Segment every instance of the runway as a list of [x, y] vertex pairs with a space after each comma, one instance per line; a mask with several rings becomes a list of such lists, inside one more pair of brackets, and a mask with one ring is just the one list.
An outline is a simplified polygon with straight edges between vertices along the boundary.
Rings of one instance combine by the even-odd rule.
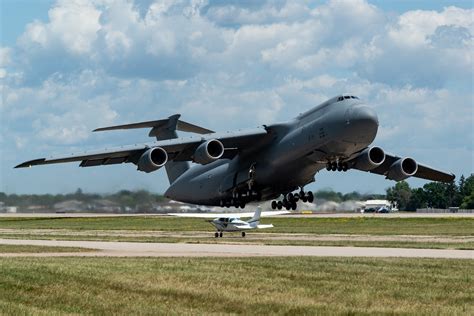
[[283, 246], [228, 244], [197, 244], [175, 243], [155, 243], [121, 242], [73, 241], [43, 240], [0, 239], [0, 244], [15, 245], [26, 245], [72, 247], [88, 248], [94, 250], [89, 252], [55, 253], [1, 253], [0, 257], [122, 257], [241, 257], [274, 256], [304, 256], [327, 257], [375, 257], [428, 258], [474, 259], [474, 250], [417, 249], [397, 248], [353, 247], [327, 247], [305, 246]]
[[[363, 217], [370, 218], [443, 218], [447, 217], [470, 218], [474, 218], [474, 213], [421, 213], [399, 212], [386, 214], [374, 213], [314, 213], [310, 214], [292, 213], [284, 215], [279, 215], [275, 217], [302, 218], [359, 218]], [[100, 217], [140, 217], [144, 216], [157, 217], [171, 217], [166, 214], [151, 214], [147, 213], [133, 214], [121, 214], [99, 213], [0, 213], [0, 218], [4, 217], [7, 218], [30, 218], [34, 217], [45, 218], [84, 218], [91, 217], [95, 218]], [[238, 211], [235, 213], [239, 213], [243, 211]], [[273, 216], [264, 216], [268, 218]], [[217, 214], [223, 214], [221, 212]]]

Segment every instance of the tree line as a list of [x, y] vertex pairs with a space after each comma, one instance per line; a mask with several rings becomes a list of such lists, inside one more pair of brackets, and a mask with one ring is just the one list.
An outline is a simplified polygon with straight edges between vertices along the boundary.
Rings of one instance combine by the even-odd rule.
[[145, 190], [140, 190], [134, 191], [124, 190], [114, 193], [107, 194], [85, 193], [79, 188], [73, 193], [52, 195], [54, 194], [7, 194], [0, 191], [0, 201], [4, 203], [7, 206], [16, 206], [22, 208], [34, 205], [41, 206], [47, 208], [52, 208], [57, 203], [72, 200], [76, 200], [88, 204], [98, 200], [105, 199], [116, 203], [122, 206], [134, 208], [138, 205], [152, 205], [164, 201], [165, 199], [163, 195], [149, 192]]
[[474, 209], [474, 174], [466, 178], [462, 175], [457, 183], [455, 182], [449, 183], [431, 182], [426, 184], [420, 188], [410, 188], [409, 184], [405, 181], [401, 181], [386, 190], [386, 196], [387, 200], [397, 203], [399, 209], [413, 211], [420, 208], [431, 208], [446, 209], [450, 207], [458, 207], [462, 209]]

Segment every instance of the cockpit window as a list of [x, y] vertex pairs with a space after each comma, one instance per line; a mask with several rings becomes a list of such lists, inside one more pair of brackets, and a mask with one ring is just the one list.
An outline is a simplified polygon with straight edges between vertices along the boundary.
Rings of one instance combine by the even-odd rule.
[[340, 96], [339, 98], [338, 96], [337, 102], [342, 101], [345, 99], [359, 99], [358, 97], [354, 96]]

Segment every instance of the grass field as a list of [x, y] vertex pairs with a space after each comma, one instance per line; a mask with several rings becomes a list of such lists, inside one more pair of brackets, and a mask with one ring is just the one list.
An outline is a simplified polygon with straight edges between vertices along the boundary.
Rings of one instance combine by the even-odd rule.
[[374, 313], [378, 314], [457, 315], [474, 315], [474, 297], [473, 260], [384, 259], [318, 258], [227, 258], [223, 259], [201, 258], [155, 258], [136, 259], [102, 258], [31, 258], [27, 260], [20, 258], [0, 258], [0, 314], [35, 314], [40, 315], [85, 313], [90, 314], [255, 314], [357, 314]]
[[[283, 217], [263, 219], [262, 223], [273, 223], [275, 227], [264, 232], [288, 233], [335, 234], [358, 234], [381, 235], [431, 235], [474, 236], [474, 218], [457, 218], [453, 217], [439, 218], [373, 218], [369, 217], [347, 218], [287, 218]], [[149, 230], [172, 231], [213, 231], [213, 227], [203, 219], [149, 216], [136, 217], [68, 218], [0, 218], [0, 228], [23, 229], [61, 229], [84, 230]]]
[[20, 239], [62, 240], [75, 240], [98, 241], [144, 242], [167, 243], [194, 243], [217, 244], [238, 244], [242, 243], [249, 244], [274, 245], [311, 246], [330, 246], [353, 247], [377, 247], [400, 248], [448, 249], [469, 250], [474, 250], [474, 242], [470, 241], [466, 242], [436, 242], [406, 241], [375, 241], [341, 240], [295, 240], [287, 239], [277, 240], [265, 239], [253, 238], [242, 238], [235, 234], [231, 237], [215, 238], [210, 235], [209, 238], [175, 237], [135, 237], [113, 236], [103, 236], [105, 235], [96, 236], [92, 234], [87, 236], [81, 235], [80, 236], [55, 234], [54, 235], [24, 234], [13, 234], [3, 235], [0, 233], [0, 238]]
[[0, 244], [0, 253], [32, 253], [65, 252], [76, 252], [91, 251], [90, 249], [73, 247], [56, 247], [44, 246], [22, 245], [6, 245]]

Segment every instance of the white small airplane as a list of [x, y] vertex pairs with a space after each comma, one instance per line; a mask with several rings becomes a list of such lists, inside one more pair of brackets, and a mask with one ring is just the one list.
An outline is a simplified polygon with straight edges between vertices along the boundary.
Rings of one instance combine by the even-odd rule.
[[[206, 213], [208, 214], [192, 213], [168, 213], [168, 215], [183, 217], [204, 218], [215, 218], [208, 221], [216, 228], [215, 237], [223, 237], [223, 232], [241, 232], [242, 237], [245, 237], [247, 230], [271, 228], [275, 226], [271, 224], [264, 225], [260, 224], [260, 219], [261, 215], [265, 216], [278, 215], [290, 213], [289, 211], [280, 211], [262, 212], [261, 207], [258, 207], [255, 213], [240, 213], [234, 214], [228, 213], [218, 214]], [[246, 221], [239, 219], [242, 217], [249, 217], [253, 215], [253, 216], [250, 220]]]

